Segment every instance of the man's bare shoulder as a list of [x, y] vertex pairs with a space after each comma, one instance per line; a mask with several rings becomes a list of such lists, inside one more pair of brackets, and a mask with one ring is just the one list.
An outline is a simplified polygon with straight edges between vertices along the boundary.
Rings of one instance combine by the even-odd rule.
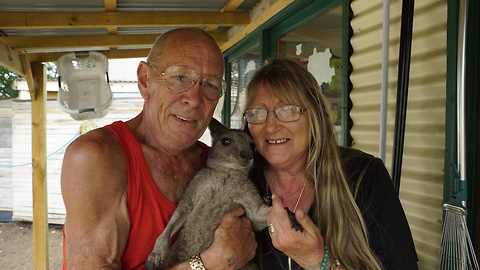
[[89, 179], [93, 180], [101, 178], [103, 182], [119, 181], [123, 182], [125, 175], [125, 158], [121, 147], [116, 137], [109, 128], [99, 128], [82, 135], [70, 144], [67, 149], [64, 158], [62, 169], [62, 182], [69, 181], [85, 181]]
[[74, 156], [74, 158], [94, 158], [97, 156], [107, 158], [111, 158], [115, 159], [119, 156], [123, 158], [123, 153], [120, 145], [115, 135], [109, 128], [104, 127], [102, 128], [96, 129], [84, 134], [79, 137], [69, 145], [66, 152], [65, 156]]

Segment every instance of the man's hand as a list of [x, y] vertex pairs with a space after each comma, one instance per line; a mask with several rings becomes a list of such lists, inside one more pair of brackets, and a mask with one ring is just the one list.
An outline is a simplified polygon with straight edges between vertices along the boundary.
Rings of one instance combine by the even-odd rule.
[[221, 222], [214, 235], [214, 240], [209, 249], [201, 253], [201, 256], [206, 268], [210, 270], [219, 269], [237, 269], [243, 266], [254, 257], [257, 245], [255, 239], [255, 235], [252, 229], [252, 224], [250, 220], [244, 216], [245, 212], [243, 208], [237, 208], [224, 215]]

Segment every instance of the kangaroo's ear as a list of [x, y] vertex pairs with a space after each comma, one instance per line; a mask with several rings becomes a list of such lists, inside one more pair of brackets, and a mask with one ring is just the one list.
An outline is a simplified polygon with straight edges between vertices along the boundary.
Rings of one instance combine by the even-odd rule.
[[211, 123], [210, 121], [209, 128], [210, 132], [213, 139], [217, 138], [227, 130], [229, 130], [224, 126], [219, 122], [219, 121], [214, 118], [212, 118]]

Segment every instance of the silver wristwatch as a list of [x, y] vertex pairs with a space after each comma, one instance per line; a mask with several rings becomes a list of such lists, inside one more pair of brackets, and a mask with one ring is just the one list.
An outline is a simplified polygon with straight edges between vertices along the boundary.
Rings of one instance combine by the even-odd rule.
[[196, 254], [192, 256], [191, 256], [189, 260], [190, 265], [192, 270], [206, 270], [206, 269], [201, 259], [200, 254]]

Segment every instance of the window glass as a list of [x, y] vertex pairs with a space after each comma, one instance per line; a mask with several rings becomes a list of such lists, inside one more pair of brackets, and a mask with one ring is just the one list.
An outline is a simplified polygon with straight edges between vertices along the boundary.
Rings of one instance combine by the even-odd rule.
[[342, 88], [342, 7], [340, 5], [336, 7], [280, 37], [278, 41], [278, 57], [292, 60], [300, 64], [310, 71], [317, 80], [323, 93], [330, 102], [331, 108], [331, 119], [335, 126], [340, 142], [341, 128]]
[[230, 89], [231, 97], [230, 104], [231, 108], [230, 117], [230, 127], [238, 129], [242, 128], [242, 123], [245, 99], [245, 88], [248, 82], [253, 75], [256, 70], [260, 67], [259, 49], [257, 47], [248, 53], [238, 58], [230, 63], [231, 76]]

